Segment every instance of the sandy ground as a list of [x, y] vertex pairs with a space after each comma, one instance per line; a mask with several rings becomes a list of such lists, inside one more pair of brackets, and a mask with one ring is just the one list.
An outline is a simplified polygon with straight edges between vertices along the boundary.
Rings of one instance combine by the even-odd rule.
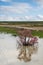
[[18, 58], [17, 60], [18, 55], [17, 44], [17, 37], [15, 37], [10, 34], [8, 34], [0, 33], [0, 65], [43, 65], [43, 39], [41, 39], [43, 38], [39, 39], [38, 48], [38, 52], [36, 54], [32, 54], [31, 59], [31, 61], [29, 62], [25, 62], [22, 60], [21, 62]]
[[43, 30], [43, 27], [26, 27], [15, 25], [0, 25], [0, 27], [7, 27], [18, 28], [22, 28], [26, 29], [37, 30], [38, 31], [39, 30]]

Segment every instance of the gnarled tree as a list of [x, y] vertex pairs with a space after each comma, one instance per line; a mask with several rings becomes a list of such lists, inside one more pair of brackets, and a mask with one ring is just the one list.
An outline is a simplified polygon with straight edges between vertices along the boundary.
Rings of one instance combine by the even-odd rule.
[[31, 30], [25, 29], [21, 29], [23, 30], [19, 30], [18, 33], [22, 43], [23, 43], [22, 37], [23, 39], [24, 37], [24, 44], [28, 44], [26, 42], [26, 38], [29, 37], [33, 37], [32, 32], [31, 34]]

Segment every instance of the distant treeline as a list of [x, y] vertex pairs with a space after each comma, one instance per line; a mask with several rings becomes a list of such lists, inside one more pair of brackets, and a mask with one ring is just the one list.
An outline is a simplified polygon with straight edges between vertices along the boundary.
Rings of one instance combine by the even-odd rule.
[[0, 23], [17, 23], [15, 24], [20, 23], [20, 24], [23, 23], [43, 23], [43, 21], [0, 21]]
[[3, 23], [4, 22], [8, 23], [6, 22], [10, 23], [14, 22], [12, 23], [27, 23], [25, 22], [30, 23], [32, 23], [30, 22], [35, 23], [40, 23], [38, 22], [43, 23], [43, 21], [0, 21], [1, 22]]
[[3, 25], [7, 25], [5, 24], [10, 25], [23, 25], [28, 27], [31, 26], [43, 26], [43, 21], [0, 21], [0, 26], [2, 24]]

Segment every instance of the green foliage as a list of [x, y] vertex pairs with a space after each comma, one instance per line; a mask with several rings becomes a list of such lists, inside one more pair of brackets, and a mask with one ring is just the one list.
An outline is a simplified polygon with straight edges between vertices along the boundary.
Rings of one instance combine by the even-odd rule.
[[[18, 35], [17, 31], [14, 27], [14, 29], [12, 28], [4, 27], [0, 27], [0, 32], [3, 32], [10, 33], [15, 36], [16, 35]], [[33, 36], [39, 36], [40, 38], [43, 37], [43, 29], [42, 31], [38, 30], [40, 31], [33, 30], [35, 31], [32, 31]]]
[[33, 36], [39, 36], [41, 39], [43, 36], [43, 30], [41, 31], [42, 30], [37, 31], [36, 30], [32, 31]]
[[17, 35], [17, 33], [15, 29], [3, 27], [0, 27], [0, 32], [4, 32], [14, 34], [12, 35]]

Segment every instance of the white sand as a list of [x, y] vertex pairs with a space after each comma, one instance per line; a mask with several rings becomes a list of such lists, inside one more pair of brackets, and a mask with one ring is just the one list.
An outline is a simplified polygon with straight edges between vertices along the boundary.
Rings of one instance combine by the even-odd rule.
[[17, 59], [18, 53], [16, 43], [17, 45], [16, 37], [15, 37], [10, 34], [8, 34], [0, 33], [0, 65], [43, 65], [43, 39], [39, 39], [39, 46], [37, 54], [33, 54], [32, 56], [32, 60], [29, 62], [25, 63], [24, 61], [20, 61]]

